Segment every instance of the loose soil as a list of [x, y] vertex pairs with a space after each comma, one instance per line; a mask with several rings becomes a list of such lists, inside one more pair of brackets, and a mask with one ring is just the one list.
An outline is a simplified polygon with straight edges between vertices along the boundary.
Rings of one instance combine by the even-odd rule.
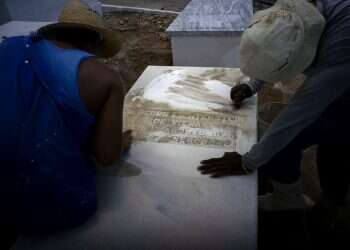
[[172, 57], [171, 46], [169, 38], [165, 31], [167, 28], [176, 17], [176, 15], [168, 14], [160, 14], [132, 13], [110, 12], [112, 13], [105, 14], [104, 19], [108, 26], [118, 34], [122, 45], [121, 51], [115, 56], [104, 61], [109, 65], [120, 72], [122, 83], [127, 91], [129, 90], [146, 68], [149, 65], [169, 66], [172, 65]]

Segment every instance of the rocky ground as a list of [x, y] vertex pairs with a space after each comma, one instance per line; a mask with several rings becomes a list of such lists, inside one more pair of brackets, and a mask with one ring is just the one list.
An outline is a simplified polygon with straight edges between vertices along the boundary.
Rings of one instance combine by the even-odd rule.
[[129, 90], [148, 65], [172, 65], [172, 56], [171, 47], [168, 35], [164, 31], [176, 17], [176, 15], [165, 14], [163, 15], [135, 13], [129, 13], [113, 12], [105, 15], [105, 20], [109, 27], [118, 33], [122, 44], [122, 49], [115, 57], [104, 61], [109, 65], [120, 72], [121, 77], [126, 90]]

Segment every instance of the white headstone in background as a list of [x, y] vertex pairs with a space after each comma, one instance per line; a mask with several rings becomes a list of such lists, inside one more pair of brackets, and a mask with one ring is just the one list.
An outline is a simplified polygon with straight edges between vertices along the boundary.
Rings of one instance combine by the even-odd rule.
[[[0, 0], [0, 1], [4, 1], [8, 11], [11, 17], [11, 20], [16, 21], [46, 22], [53, 22], [57, 20], [61, 11], [68, 0]], [[102, 10], [101, 3], [96, 0], [82, 0], [98, 13], [102, 14]]]
[[[4, 15], [0, 20], [0, 43], [3, 36], [8, 37], [15, 36], [28, 35], [32, 32], [36, 31], [43, 26], [51, 23], [56, 22], [67, 0], [57, 0], [53, 1], [41, 0], [32, 0], [28, 1], [20, 0], [0, 0], [0, 14]], [[96, 0], [82, 0], [98, 13], [102, 15], [102, 10], [101, 3]]]
[[184, 10], [170, 26], [167, 31], [170, 35], [172, 44], [174, 65], [179, 66], [196, 66], [219, 67], [238, 67], [238, 50], [242, 33], [248, 25], [253, 14], [253, 7], [252, 0], [192, 0]]
[[246, 152], [257, 139], [256, 98], [252, 98], [240, 111], [234, 111], [229, 96], [230, 87], [236, 84], [237, 80], [243, 77], [238, 69], [162, 67], [147, 67], [147, 69], [127, 95], [125, 103], [125, 129], [134, 128], [135, 139], [130, 151], [122, 163], [100, 172], [98, 177], [99, 209], [97, 214], [86, 224], [79, 228], [62, 233], [40, 238], [22, 237], [12, 249], [21, 250], [82, 250], [148, 249], [157, 250], [172, 249], [177, 250], [208, 249], [219, 250], [224, 249], [255, 250], [257, 246], [257, 180], [256, 175], [218, 179], [214, 179], [201, 175], [197, 170], [201, 160], [220, 156], [227, 151], [237, 150], [242, 153]]

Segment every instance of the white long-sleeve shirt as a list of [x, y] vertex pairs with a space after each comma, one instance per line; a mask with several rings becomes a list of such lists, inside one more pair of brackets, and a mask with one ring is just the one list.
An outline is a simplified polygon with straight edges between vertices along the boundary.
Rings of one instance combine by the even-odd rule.
[[[350, 67], [350, 0], [322, 0], [323, 8], [323, 13], [327, 22], [325, 30], [320, 42], [317, 55], [314, 63], [307, 71], [308, 78], [296, 93], [287, 106], [275, 120], [258, 143], [252, 147], [248, 153], [243, 156], [243, 162], [246, 167], [251, 170], [259, 168], [269, 162], [276, 154], [282, 150], [304, 129], [317, 120], [320, 116], [334, 101], [343, 96], [346, 91], [350, 88], [350, 76], [347, 77]], [[265, 82], [255, 80], [248, 84], [255, 94]]]

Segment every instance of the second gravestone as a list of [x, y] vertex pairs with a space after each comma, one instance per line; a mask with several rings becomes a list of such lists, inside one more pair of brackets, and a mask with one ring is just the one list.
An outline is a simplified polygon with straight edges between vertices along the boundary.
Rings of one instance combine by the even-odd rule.
[[252, 0], [192, 0], [167, 30], [171, 38], [174, 65], [179, 66], [227, 67], [238, 67], [238, 50], [242, 33], [250, 22], [253, 12]]

